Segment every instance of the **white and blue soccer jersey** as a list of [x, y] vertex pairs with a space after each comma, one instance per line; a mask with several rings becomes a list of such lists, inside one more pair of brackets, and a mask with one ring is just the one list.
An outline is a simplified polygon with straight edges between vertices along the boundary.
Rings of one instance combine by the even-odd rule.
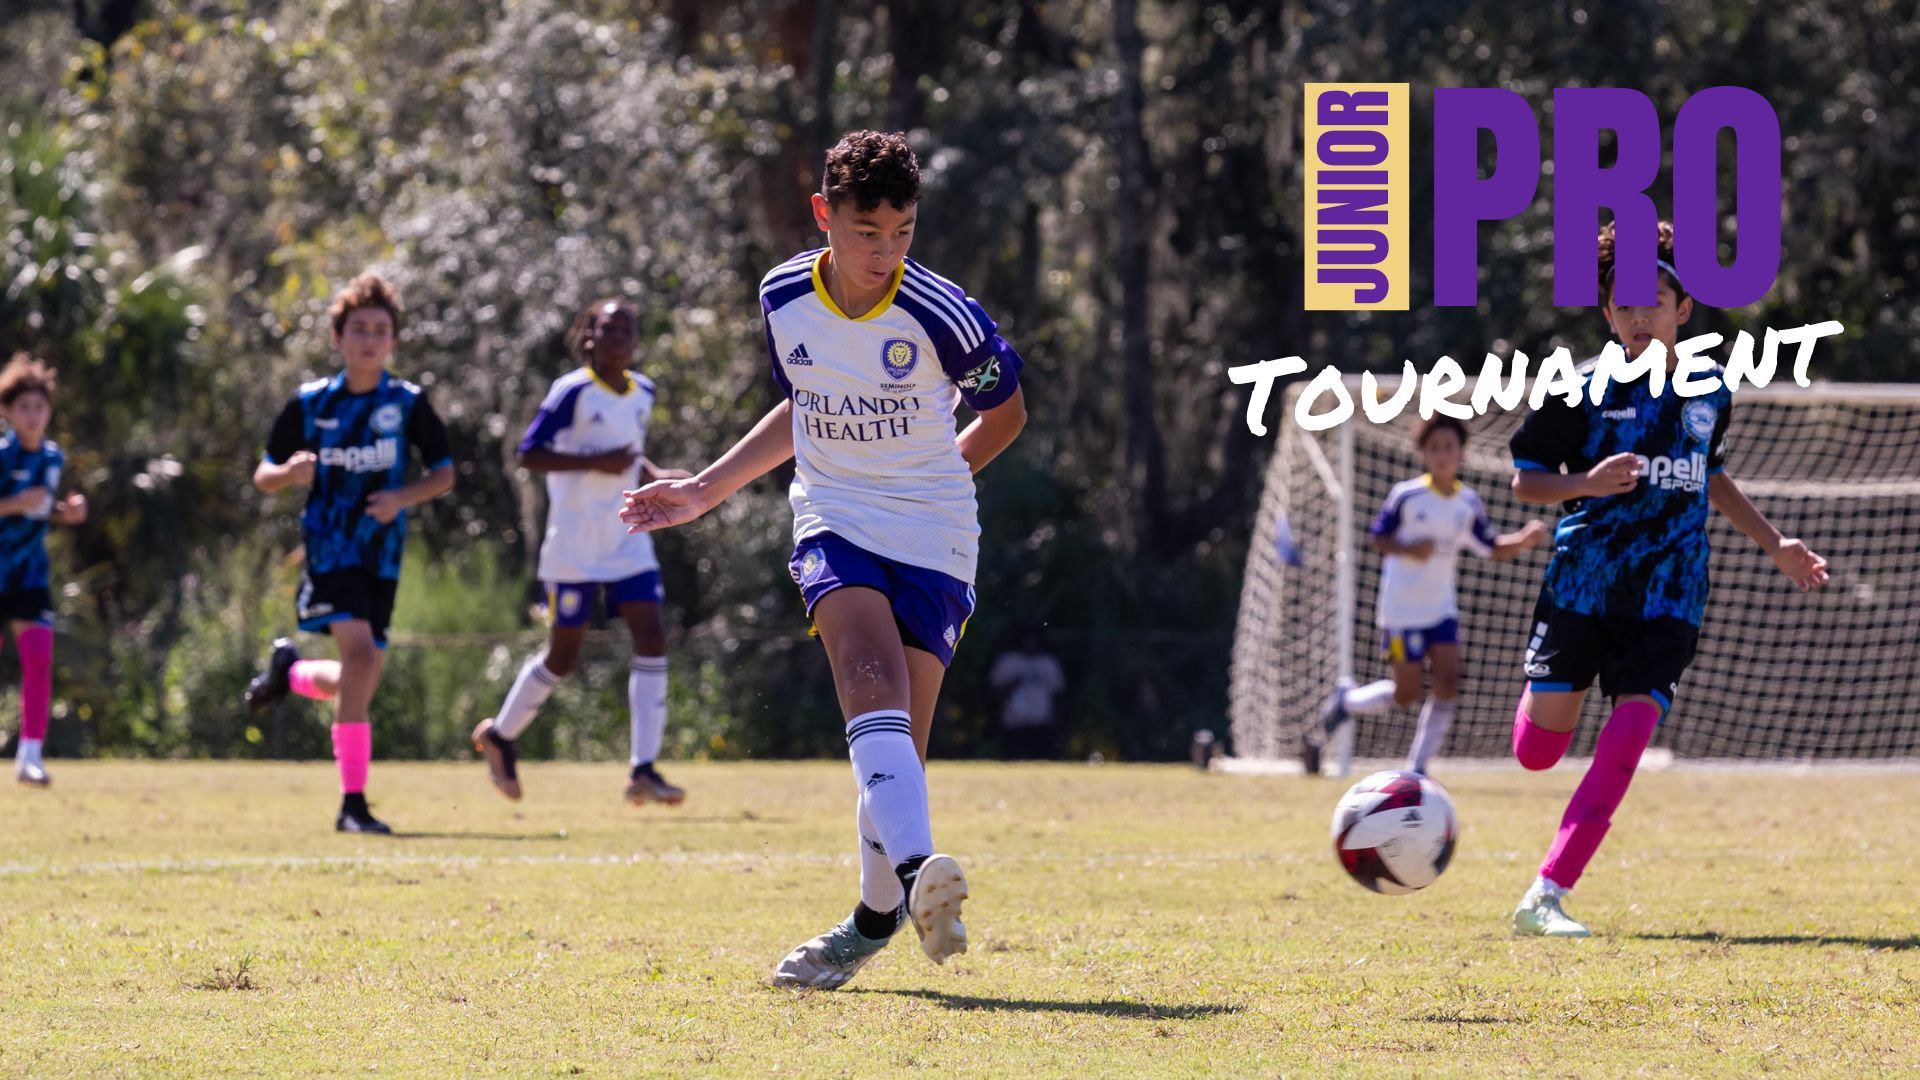
[[1614, 453], [1633, 452], [1645, 462], [1639, 483], [1625, 494], [1571, 500], [1555, 531], [1555, 551], [1547, 570], [1543, 598], [1555, 607], [1585, 615], [1612, 615], [1643, 619], [1678, 618], [1698, 627], [1708, 591], [1709, 480], [1724, 467], [1725, 439], [1731, 412], [1731, 394], [1723, 383], [1711, 394], [1682, 398], [1669, 386], [1656, 398], [1647, 379], [1611, 383], [1599, 405], [1584, 392], [1577, 406], [1556, 397], [1528, 416], [1509, 443], [1517, 470], [1584, 472]]
[[956, 285], [906, 259], [882, 300], [860, 319], [849, 318], [836, 307], [819, 275], [824, 251], [808, 251], [789, 260], [765, 276], [760, 290], [773, 375], [792, 402], [795, 475], [790, 490], [795, 542], [828, 531], [877, 556], [974, 582], [979, 530], [972, 474], [957, 445], [954, 413], [962, 401], [978, 412], [1003, 404], [1017, 389], [1023, 362], [979, 305]]
[[1395, 485], [1369, 529], [1370, 536], [1390, 538], [1402, 544], [1433, 541], [1433, 553], [1423, 561], [1392, 553], [1383, 557], [1376, 620], [1381, 629], [1422, 630], [1457, 617], [1456, 568], [1460, 550], [1489, 558], [1498, 539], [1479, 494], [1457, 479], [1450, 493], [1437, 489], [1430, 474]]
[[[623, 491], [638, 486], [638, 461], [631, 471], [620, 475], [585, 469], [546, 473], [549, 501], [547, 526], [539, 560], [538, 577], [549, 583], [614, 583], [659, 568], [650, 535], [630, 534], [618, 515]], [[609, 385], [587, 367], [562, 376], [554, 383], [518, 448], [522, 454], [541, 448], [568, 455], [588, 456], [626, 449], [642, 457], [656, 394], [652, 380], [629, 373], [622, 389]]]
[[373, 492], [405, 486], [411, 450], [419, 453], [428, 471], [452, 464], [446, 429], [418, 386], [384, 371], [375, 390], [354, 394], [347, 387], [344, 373], [305, 383], [279, 414], [269, 434], [265, 455], [268, 461], [282, 465], [301, 449], [318, 456], [302, 522], [309, 575], [357, 569], [383, 579], [399, 578], [408, 516], [404, 511], [384, 525], [365, 512], [366, 500]]
[[45, 545], [53, 499], [58, 490], [64, 463], [63, 453], [52, 440], [43, 440], [38, 450], [24, 450], [16, 434], [10, 432], [0, 439], [0, 498], [11, 497], [33, 487], [44, 487], [50, 495], [40, 505], [20, 514], [0, 517], [0, 594], [49, 587], [49, 560]]

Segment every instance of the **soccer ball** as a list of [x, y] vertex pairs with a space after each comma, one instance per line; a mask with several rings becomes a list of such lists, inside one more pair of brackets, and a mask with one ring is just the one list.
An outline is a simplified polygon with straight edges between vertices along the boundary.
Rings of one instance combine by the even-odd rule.
[[1410, 894], [1433, 883], [1448, 866], [1459, 830], [1450, 797], [1437, 782], [1412, 772], [1383, 771], [1364, 778], [1349, 789], [1336, 806], [1332, 822], [1333, 847], [1343, 867], [1354, 880], [1380, 894]]

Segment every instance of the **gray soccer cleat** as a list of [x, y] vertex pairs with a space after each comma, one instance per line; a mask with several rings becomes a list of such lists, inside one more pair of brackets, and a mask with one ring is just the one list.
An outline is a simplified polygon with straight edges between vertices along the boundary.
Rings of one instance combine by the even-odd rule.
[[836, 989], [847, 983], [865, 963], [885, 947], [891, 939], [870, 939], [858, 933], [852, 914], [828, 931], [797, 946], [780, 962], [769, 981], [772, 986], [794, 989]]
[[1514, 934], [1521, 936], [1539, 936], [1569, 938], [1584, 938], [1590, 936], [1590, 931], [1583, 925], [1566, 914], [1561, 905], [1563, 894], [1553, 890], [1542, 888], [1537, 882], [1526, 894], [1513, 914]]
[[35, 761], [21, 760], [16, 763], [16, 780], [23, 785], [44, 788], [50, 786], [50, 777], [42, 764]]

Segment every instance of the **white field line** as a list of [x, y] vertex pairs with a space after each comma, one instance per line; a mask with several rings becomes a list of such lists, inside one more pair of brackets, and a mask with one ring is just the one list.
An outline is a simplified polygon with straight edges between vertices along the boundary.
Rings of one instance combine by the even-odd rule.
[[[1790, 776], [1816, 776], [1909, 775], [1920, 773], [1920, 758], [1898, 758], [1879, 760], [1783, 760], [1678, 758], [1665, 748], [1650, 748], [1641, 760], [1641, 771], [1725, 772]], [[1221, 757], [1211, 763], [1212, 771], [1235, 775], [1262, 776], [1300, 776], [1302, 771], [1298, 760]], [[1452, 758], [1435, 760], [1431, 771], [1443, 781], [1450, 774], [1463, 773], [1524, 772], [1516, 762], [1506, 758]], [[1375, 771], [1401, 769], [1404, 759], [1356, 759], [1350, 775], [1355, 781]], [[1592, 759], [1568, 757], [1556, 765], [1555, 772], [1586, 769]]]

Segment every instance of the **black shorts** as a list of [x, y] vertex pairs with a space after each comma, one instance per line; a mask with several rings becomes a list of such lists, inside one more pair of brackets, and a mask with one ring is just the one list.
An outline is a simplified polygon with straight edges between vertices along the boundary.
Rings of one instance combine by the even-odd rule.
[[43, 586], [0, 593], [0, 619], [33, 623], [51, 626], [54, 620], [53, 604], [49, 587]]
[[1598, 675], [1603, 695], [1614, 699], [1631, 695], [1649, 695], [1658, 700], [1664, 710], [1671, 707], [1680, 678], [1695, 656], [1699, 628], [1681, 619], [1585, 615], [1554, 607], [1543, 599], [1536, 604], [1523, 664], [1530, 688], [1540, 692], [1587, 690]]
[[316, 574], [304, 573], [296, 598], [297, 617], [301, 631], [329, 634], [330, 623], [353, 619], [365, 620], [370, 626], [375, 644], [385, 649], [397, 588], [397, 580], [378, 577], [363, 570], [351, 569]]

